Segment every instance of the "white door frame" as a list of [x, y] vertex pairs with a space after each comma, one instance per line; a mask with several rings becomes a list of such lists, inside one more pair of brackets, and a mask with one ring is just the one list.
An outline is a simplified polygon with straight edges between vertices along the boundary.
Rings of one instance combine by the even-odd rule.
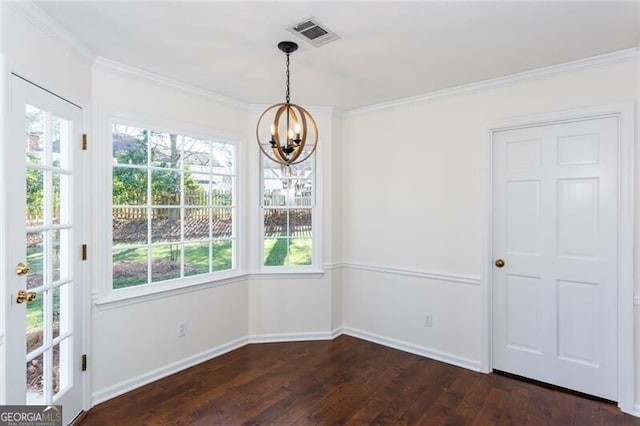
[[[9, 98], [8, 89], [8, 74], [4, 55], [0, 51], [0, 164], [4, 164], [5, 159], [4, 148], [6, 137], [6, 133], [5, 128], [7, 119], [6, 116], [6, 107]], [[5, 356], [6, 346], [4, 341], [6, 318], [7, 313], [4, 307], [8, 306], [5, 300], [6, 288], [2, 273], [6, 270], [5, 261], [5, 256], [0, 256], [0, 279], [4, 282], [0, 282], [0, 306], [3, 307], [3, 313], [0, 316], [0, 377], [6, 377], [6, 369]], [[0, 252], [5, 253], [6, 247], [6, 239], [4, 225], [6, 220], [3, 207], [0, 211]], [[0, 203], [5, 206], [6, 200], [5, 179], [0, 179]], [[0, 382], [0, 404], [5, 404], [6, 396], [6, 386], [5, 381], [3, 378]]]
[[[56, 85], [50, 84], [46, 76], [29, 67], [22, 67], [0, 51], [0, 166], [6, 161], [4, 145], [7, 137], [8, 122], [7, 117], [8, 105], [11, 99], [11, 87], [10, 80], [13, 73], [23, 76], [30, 81], [45, 81], [53, 94], [61, 92]], [[0, 309], [0, 378], [0, 405], [6, 403], [7, 390], [5, 381], [6, 373], [6, 343], [5, 338], [7, 309]], [[83, 293], [82, 304], [82, 329], [77, 332], [82, 339], [82, 354], [89, 354], [90, 342], [90, 321], [91, 317], [90, 302], [91, 289], [88, 285]], [[82, 407], [85, 412], [91, 408], [90, 381], [90, 367], [80, 377], [83, 389], [82, 396]], [[81, 102], [72, 97], [62, 99], [75, 105], [83, 110], [83, 118], [80, 124], [85, 130], [89, 129], [90, 120], [89, 109]], [[78, 189], [81, 193], [89, 194], [89, 167], [86, 160], [76, 165], [85, 177]], [[0, 208], [0, 254], [6, 250], [6, 235], [4, 227], [6, 222], [4, 210]], [[7, 185], [11, 184], [5, 179], [0, 179], [0, 201], [7, 205]], [[0, 307], [6, 307], [8, 302], [5, 298], [6, 293], [5, 280], [0, 281]], [[85, 240], [90, 244], [89, 220], [84, 220], [80, 231]], [[83, 266], [83, 282], [89, 282], [90, 274], [89, 261], [84, 261]], [[81, 209], [83, 218], [89, 217], [89, 196]], [[0, 274], [6, 270], [5, 257], [0, 255]], [[4, 174], [4, 169], [0, 167], [0, 172]]]
[[499, 131], [538, 126], [588, 119], [608, 117], [615, 117], [618, 121], [618, 300], [617, 338], [618, 344], [618, 406], [624, 412], [636, 415], [634, 408], [634, 280], [634, 155], [635, 101], [629, 101], [594, 107], [540, 114], [501, 120], [490, 124], [487, 128], [487, 139], [484, 145], [485, 153], [485, 177], [484, 181], [485, 217], [485, 225], [482, 282], [481, 288], [482, 306], [482, 348], [480, 370], [486, 373], [492, 372], [492, 321], [493, 245], [493, 180], [492, 176], [493, 164], [493, 142], [494, 134]]

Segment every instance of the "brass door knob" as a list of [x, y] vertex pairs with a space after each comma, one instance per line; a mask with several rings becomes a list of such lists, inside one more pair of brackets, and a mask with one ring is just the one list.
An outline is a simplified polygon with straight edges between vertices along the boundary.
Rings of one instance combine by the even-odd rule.
[[30, 268], [29, 266], [21, 262], [16, 265], [16, 274], [20, 276], [25, 275], [29, 272]]
[[37, 295], [36, 292], [31, 291], [19, 290], [16, 297], [16, 302], [19, 304], [26, 302], [30, 302], [36, 299]]
[[502, 259], [497, 259], [495, 262], [495, 266], [499, 268], [501, 268], [505, 265], [505, 261]]

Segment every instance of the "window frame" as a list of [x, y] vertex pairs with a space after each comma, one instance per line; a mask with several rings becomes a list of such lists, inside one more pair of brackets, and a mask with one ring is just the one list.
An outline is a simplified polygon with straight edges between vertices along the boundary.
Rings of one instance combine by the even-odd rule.
[[[320, 144], [313, 155], [305, 161], [313, 161], [312, 176], [306, 180], [312, 180], [312, 204], [310, 208], [312, 217], [312, 235], [311, 239], [312, 249], [311, 265], [297, 265], [269, 266], [264, 264], [265, 230], [264, 222], [265, 212], [264, 198], [265, 188], [265, 169], [266, 159], [265, 155], [259, 152], [257, 161], [259, 170], [258, 177], [258, 198], [259, 210], [257, 238], [259, 239], [258, 249], [256, 255], [257, 270], [260, 274], [267, 275], [278, 275], [289, 276], [297, 274], [305, 275], [308, 274], [320, 274], [324, 273], [322, 265], [322, 248], [321, 244], [322, 240], [321, 236], [322, 219], [319, 217], [322, 213], [322, 168], [321, 149]], [[287, 210], [292, 207], [286, 206]]]
[[[240, 137], [219, 132], [211, 129], [180, 123], [175, 123], [156, 117], [144, 117], [139, 114], [120, 111], [112, 111], [102, 116], [99, 125], [102, 143], [96, 144], [96, 155], [94, 159], [97, 164], [96, 193], [98, 199], [95, 206], [96, 220], [94, 227], [97, 237], [96, 259], [105, 259], [95, 263], [94, 282], [98, 283], [98, 289], [94, 288], [94, 302], [99, 306], [118, 306], [123, 304], [134, 303], [141, 298], [153, 299], [171, 294], [224, 284], [235, 281], [245, 274], [243, 227], [244, 219], [243, 196], [241, 192], [244, 180], [242, 166], [243, 151]], [[230, 207], [233, 215], [232, 230], [233, 249], [232, 254], [232, 269], [155, 282], [117, 289], [113, 289], [113, 225], [112, 218], [113, 206], [112, 185], [113, 167], [112, 130], [114, 125], [121, 125], [150, 130], [156, 132], [164, 132], [214, 142], [229, 144], [234, 146], [233, 173], [234, 184], [232, 189], [234, 201]]]

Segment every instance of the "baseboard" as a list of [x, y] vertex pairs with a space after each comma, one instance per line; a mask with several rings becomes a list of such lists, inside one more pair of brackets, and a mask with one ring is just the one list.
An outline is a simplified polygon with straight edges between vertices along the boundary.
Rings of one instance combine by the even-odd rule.
[[383, 336], [350, 327], [343, 327], [342, 333], [354, 337], [359, 338], [379, 344], [432, 359], [475, 371], [480, 371], [481, 366], [480, 361], [463, 357], [446, 352], [441, 351], [422, 346]]
[[248, 342], [247, 338], [243, 337], [200, 353], [162, 367], [144, 374], [132, 378], [98, 391], [92, 394], [91, 403], [92, 407], [96, 405], [135, 389], [173, 374], [241, 347], [245, 346]]
[[270, 334], [250, 335], [248, 338], [248, 343], [261, 343], [284, 342], [306, 341], [321, 340], [331, 340], [335, 337], [332, 332], [298, 332], [296, 333], [282, 333]]
[[331, 331], [331, 336], [333, 340], [343, 334], [343, 328], [344, 327], [340, 326]]

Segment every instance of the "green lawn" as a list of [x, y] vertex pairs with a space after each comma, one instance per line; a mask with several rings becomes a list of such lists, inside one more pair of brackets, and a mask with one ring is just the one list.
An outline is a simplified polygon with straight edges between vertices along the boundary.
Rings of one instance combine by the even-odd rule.
[[[119, 268], [124, 268], [117, 277], [113, 278], [113, 288], [118, 289], [147, 283], [147, 248], [132, 247], [122, 244], [115, 244], [113, 248], [114, 276]], [[152, 281], [157, 282], [171, 279], [180, 278], [179, 261], [180, 256], [179, 245], [169, 245], [155, 246], [151, 248], [152, 266]], [[185, 244], [184, 251], [185, 276], [191, 276], [209, 273], [209, 242]], [[228, 240], [214, 241], [213, 271], [231, 270], [233, 261], [232, 252], [232, 241]]]
[[279, 238], [281, 234], [273, 234], [264, 239], [264, 266], [294, 266], [311, 265], [312, 261], [312, 247], [310, 238]]
[[[42, 328], [43, 320], [43, 308], [45, 295], [39, 291], [35, 300], [27, 303], [26, 318], [26, 332], [29, 333], [34, 332]], [[60, 291], [56, 288], [52, 293], [53, 307], [52, 315], [54, 321], [53, 324], [55, 328], [59, 323], [60, 307]]]

